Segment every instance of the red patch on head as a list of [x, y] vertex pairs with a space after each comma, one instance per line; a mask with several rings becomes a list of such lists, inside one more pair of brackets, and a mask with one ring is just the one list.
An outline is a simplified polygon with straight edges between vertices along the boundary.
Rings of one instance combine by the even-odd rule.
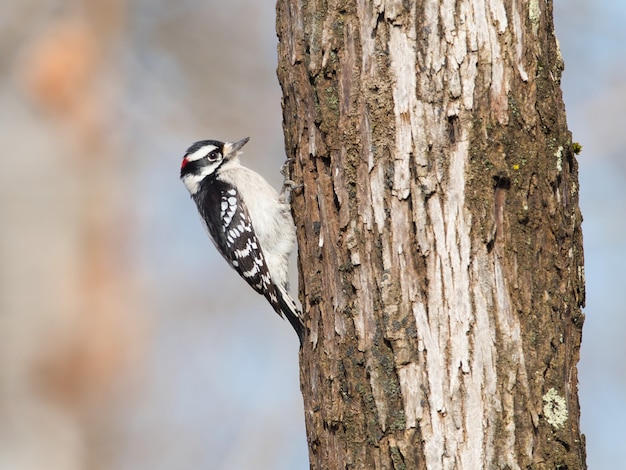
[[181, 169], [184, 169], [187, 165], [189, 163], [189, 159], [188, 161], [187, 157], [182, 158]]

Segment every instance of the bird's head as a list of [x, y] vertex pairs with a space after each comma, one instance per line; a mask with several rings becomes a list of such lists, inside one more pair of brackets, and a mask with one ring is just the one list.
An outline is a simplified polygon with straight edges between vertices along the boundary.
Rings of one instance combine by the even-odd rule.
[[182, 160], [180, 174], [181, 179], [191, 194], [195, 194], [198, 191], [200, 183], [206, 178], [216, 174], [219, 169], [227, 162], [231, 161], [237, 157], [242, 147], [249, 141], [249, 137], [236, 142], [222, 142], [214, 140], [205, 140], [196, 142], [188, 148]]

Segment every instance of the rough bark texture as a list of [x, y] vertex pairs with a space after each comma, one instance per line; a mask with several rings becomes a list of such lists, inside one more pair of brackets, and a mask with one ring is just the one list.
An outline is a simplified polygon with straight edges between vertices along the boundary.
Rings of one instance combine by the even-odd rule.
[[310, 331], [301, 353], [301, 380], [312, 469], [585, 468], [584, 437], [580, 434], [576, 368], [583, 324], [584, 282], [582, 242], [576, 162], [559, 86], [562, 64], [552, 24], [552, 3], [541, 0], [356, 0], [278, 0], [279, 78], [284, 94], [284, 127], [287, 153], [294, 158], [291, 178], [304, 186], [292, 196], [300, 250], [300, 292]]

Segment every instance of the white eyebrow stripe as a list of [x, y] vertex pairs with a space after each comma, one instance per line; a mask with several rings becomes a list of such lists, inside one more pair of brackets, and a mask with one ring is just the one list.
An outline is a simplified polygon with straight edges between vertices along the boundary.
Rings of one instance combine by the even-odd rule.
[[213, 145], [207, 145], [200, 148], [194, 152], [186, 156], [187, 161], [195, 161], [205, 157], [211, 152], [218, 149], [219, 148]]

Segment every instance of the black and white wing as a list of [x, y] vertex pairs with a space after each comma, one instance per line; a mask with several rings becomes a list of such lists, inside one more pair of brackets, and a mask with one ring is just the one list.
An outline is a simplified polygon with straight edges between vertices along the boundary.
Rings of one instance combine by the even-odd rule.
[[197, 206], [211, 238], [219, 252], [227, 261], [254, 290], [265, 297], [280, 316], [284, 315], [296, 331], [302, 343], [304, 329], [300, 314], [294, 302], [284, 288], [276, 285], [271, 278], [261, 247], [257, 238], [246, 206], [235, 187], [219, 181], [213, 181], [215, 191], [199, 192], [205, 195], [204, 200], [194, 197]]

